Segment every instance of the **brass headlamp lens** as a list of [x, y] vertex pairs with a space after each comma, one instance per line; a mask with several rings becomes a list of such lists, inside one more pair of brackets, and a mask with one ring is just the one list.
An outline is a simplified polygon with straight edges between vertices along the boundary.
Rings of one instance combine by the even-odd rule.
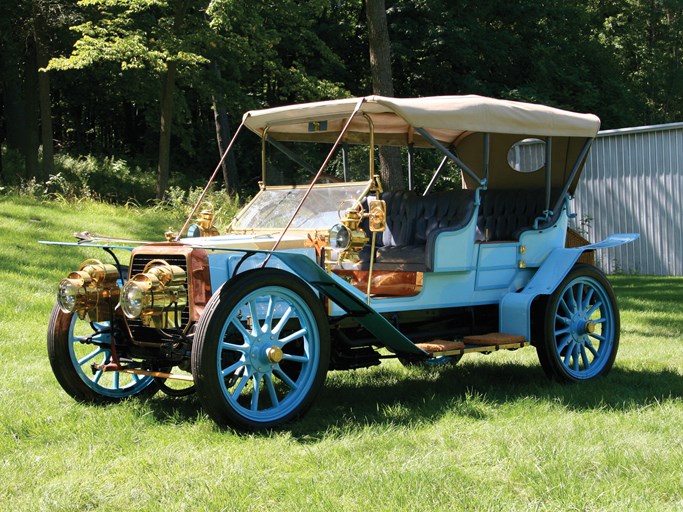
[[175, 265], [171, 265], [163, 260], [152, 260], [145, 267], [142, 273], [135, 275], [124, 285], [121, 295], [121, 306], [124, 314], [131, 319], [140, 318], [145, 326], [164, 328], [169, 327], [179, 327], [180, 318], [176, 313], [187, 305], [186, 274], [182, 268]]
[[59, 283], [57, 297], [57, 301], [59, 306], [64, 313], [71, 313], [75, 311], [79, 302], [82, 303], [81, 299], [85, 293], [82, 280], [66, 278]]
[[340, 223], [333, 226], [330, 230], [329, 235], [330, 244], [332, 248], [336, 249], [345, 250], [349, 247], [351, 240], [351, 232], [347, 227]]
[[144, 286], [138, 281], [132, 280], [127, 282], [122, 291], [120, 302], [124, 313], [129, 318], [138, 318], [142, 313], [144, 306], [144, 301], [145, 291], [149, 288]]

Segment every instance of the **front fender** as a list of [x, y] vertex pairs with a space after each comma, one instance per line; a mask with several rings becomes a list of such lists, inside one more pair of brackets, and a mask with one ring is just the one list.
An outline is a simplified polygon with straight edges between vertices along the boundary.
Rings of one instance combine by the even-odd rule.
[[623, 245], [637, 239], [640, 234], [632, 233], [611, 235], [601, 242], [573, 248], [558, 248], [552, 251], [526, 286], [518, 292], [508, 293], [502, 298], [499, 309], [500, 333], [523, 336], [528, 341], [531, 337], [531, 304], [539, 295], [549, 295], [553, 293], [575, 264], [583, 252], [590, 250], [603, 249]]

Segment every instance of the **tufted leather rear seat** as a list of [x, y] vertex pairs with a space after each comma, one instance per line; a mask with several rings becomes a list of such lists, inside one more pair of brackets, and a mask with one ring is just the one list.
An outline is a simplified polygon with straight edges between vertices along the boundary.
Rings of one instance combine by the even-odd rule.
[[[434, 249], [436, 238], [442, 232], [459, 230], [467, 225], [475, 210], [475, 192], [471, 190], [455, 190], [432, 194], [423, 197], [409, 191], [387, 192], [381, 196], [387, 205], [387, 229], [378, 237], [375, 269], [380, 270], [411, 271], [428, 271], [433, 269]], [[361, 252], [361, 268], [367, 269], [369, 260], [369, 246]]]
[[[481, 204], [477, 221], [478, 239], [492, 241], [518, 240], [522, 232], [533, 228], [534, 220], [542, 215], [545, 208], [545, 189], [531, 190], [508, 190], [490, 189], [483, 192], [481, 198]], [[550, 226], [557, 220], [560, 212], [556, 212], [550, 220], [539, 224], [539, 228]], [[552, 190], [551, 195], [551, 206], [560, 193], [556, 190]]]

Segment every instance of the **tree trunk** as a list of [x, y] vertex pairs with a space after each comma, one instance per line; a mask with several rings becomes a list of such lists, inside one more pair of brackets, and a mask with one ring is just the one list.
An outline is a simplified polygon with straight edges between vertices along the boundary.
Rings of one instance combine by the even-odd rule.
[[[374, 94], [389, 96], [394, 96], [391, 62], [390, 42], [386, 14], [385, 0], [366, 0], [366, 12], [368, 24], [368, 34], [371, 72]], [[382, 182], [387, 190], [399, 190], [404, 188], [404, 179], [399, 147], [380, 147], [379, 153], [380, 157]]]
[[39, 136], [38, 115], [39, 117], [38, 106], [39, 101], [38, 92], [38, 70], [36, 66], [36, 59], [35, 48], [29, 40], [24, 61], [24, 112], [26, 131], [25, 135], [24, 156], [26, 171], [25, 177], [28, 179], [35, 178], [40, 181], [44, 181], [38, 162], [39, 146], [40, 145]]
[[[42, 177], [45, 179], [54, 173], [54, 155], [53, 132], [50, 91], [50, 79], [49, 72], [45, 71], [38, 71], [38, 80], [41, 129], [41, 138], [43, 153]], [[36, 59], [38, 68], [43, 68], [47, 66], [49, 60], [47, 56], [46, 50], [41, 40], [37, 29], [34, 28], [34, 36], [36, 48]]]
[[[171, 137], [175, 84], [177, 72], [177, 61], [170, 59], [167, 63], [167, 68], [163, 81], [160, 106], [160, 131], [159, 154], [156, 199], [162, 200], [168, 184], [170, 164]], [[182, 27], [187, 9], [192, 0], [178, 0], [175, 7], [173, 32], [177, 37], [182, 31]]]
[[160, 129], [159, 152], [158, 170], [156, 196], [158, 200], [163, 199], [168, 183], [170, 163], [171, 133], [172, 123], [175, 82], [177, 71], [177, 62], [172, 60], [167, 63], [167, 70], [164, 78], [160, 106]]
[[[0, 52], [0, 77], [2, 81], [4, 118], [5, 122], [7, 149], [17, 151], [23, 155], [25, 151], [26, 133], [23, 92], [20, 74], [20, 63], [19, 52], [16, 44], [9, 33], [2, 33], [2, 52]], [[18, 182], [23, 176], [19, 169], [8, 167], [4, 173], [4, 181], [9, 184]]]
[[[219, 96], [213, 94], [212, 101], [216, 135], [219, 155], [219, 159], [222, 157], [232, 137], [228, 114]], [[236, 162], [232, 151], [223, 162], [222, 167], [224, 182], [226, 191], [231, 195], [237, 192], [238, 186], [238, 176]], [[212, 61], [213, 70], [217, 80], [217, 84], [222, 84], [222, 80], [221, 73], [216, 61]]]
[[[216, 134], [219, 156], [221, 159], [232, 137], [227, 111], [215, 95], [212, 99]], [[222, 168], [226, 192], [231, 195], [237, 191], [238, 187], [238, 177], [235, 158], [232, 151], [222, 163]]]

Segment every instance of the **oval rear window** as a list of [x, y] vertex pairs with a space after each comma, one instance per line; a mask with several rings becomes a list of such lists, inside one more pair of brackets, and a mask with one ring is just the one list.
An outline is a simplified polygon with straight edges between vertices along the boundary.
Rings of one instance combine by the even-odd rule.
[[545, 166], [545, 141], [534, 138], [530, 138], [521, 140], [513, 144], [510, 148], [507, 155], [507, 160], [510, 167], [517, 172], [525, 173], [529, 173], [537, 171]]

